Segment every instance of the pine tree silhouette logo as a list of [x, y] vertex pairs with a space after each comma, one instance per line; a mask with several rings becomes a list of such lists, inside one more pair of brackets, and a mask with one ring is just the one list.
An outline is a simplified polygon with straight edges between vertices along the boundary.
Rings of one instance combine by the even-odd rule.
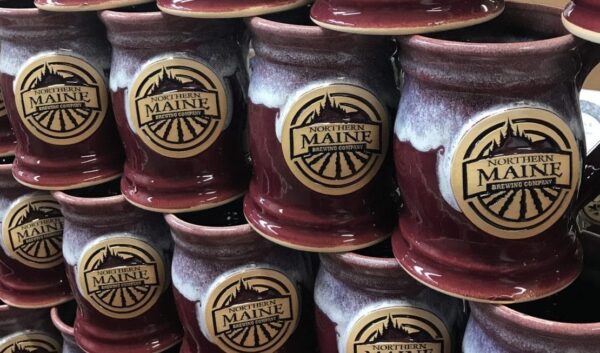
[[375, 310], [357, 319], [355, 323], [349, 328], [346, 344], [346, 352], [351, 353], [391, 352], [414, 353], [450, 353], [452, 346], [449, 333], [443, 322], [436, 316], [430, 312], [422, 309], [410, 307], [388, 307]]
[[595, 224], [600, 224], [600, 196], [598, 196], [591, 202], [586, 205], [583, 210], [583, 213], [587, 220]]
[[62, 249], [63, 227], [64, 220], [58, 202], [48, 193], [35, 193], [22, 196], [11, 204], [2, 221], [2, 247], [7, 255], [27, 266], [38, 269], [48, 269], [59, 265], [63, 262]]
[[0, 353], [60, 353], [62, 350], [61, 345], [52, 337], [43, 332], [33, 331], [25, 331], [23, 332], [18, 332], [2, 339], [0, 342]]
[[15, 96], [17, 108], [23, 125], [37, 138], [48, 143], [58, 145], [69, 145], [78, 143], [90, 137], [101, 125], [107, 113], [108, 103], [108, 93], [104, 79], [100, 73], [91, 65], [78, 57], [67, 55], [52, 54], [35, 58], [24, 65], [15, 78]]
[[366, 89], [353, 85], [335, 84], [314, 89], [300, 96], [285, 115], [281, 139], [283, 152], [287, 165], [299, 181], [309, 188], [317, 192], [330, 195], [341, 195], [348, 194], [360, 189], [373, 179], [381, 167], [388, 149], [389, 137], [389, 120], [387, 111], [376, 97]]
[[535, 236], [552, 226], [567, 210], [576, 192], [580, 177], [580, 157], [576, 139], [567, 124], [558, 116], [547, 110], [536, 108], [513, 108], [490, 116], [479, 121], [463, 136], [453, 156], [451, 181], [454, 194], [459, 206], [465, 215], [475, 225], [489, 234], [502, 238], [517, 239]]
[[135, 78], [129, 93], [130, 105], [129, 118], [140, 139], [150, 148], [156, 152], [172, 158], [187, 158], [195, 156], [210, 147], [219, 137], [227, 122], [229, 110], [225, 87], [222, 80], [206, 65], [198, 61], [184, 58], [169, 58], [152, 62], [143, 68]]
[[239, 271], [228, 276], [221, 281], [210, 291], [204, 311], [207, 325], [210, 335], [210, 340], [226, 352], [238, 352], [269, 353], [277, 351], [287, 340], [296, 328], [298, 322], [299, 308], [299, 298], [294, 284], [281, 272], [269, 269], [256, 268], [243, 271]]
[[149, 244], [139, 239], [131, 237], [109, 237], [85, 248], [78, 265], [78, 286], [81, 293], [98, 311], [107, 316], [119, 319], [125, 319], [140, 316], [153, 306], [167, 287], [164, 263], [160, 254]]

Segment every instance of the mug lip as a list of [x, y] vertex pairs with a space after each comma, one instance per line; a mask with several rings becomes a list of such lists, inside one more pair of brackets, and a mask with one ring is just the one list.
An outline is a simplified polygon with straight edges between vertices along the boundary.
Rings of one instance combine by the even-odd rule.
[[99, 11], [98, 16], [103, 19], [116, 23], [129, 24], [132, 22], [132, 17], [134, 17], [138, 20], [157, 20], [164, 17], [165, 14], [157, 9], [156, 11], [145, 11], [135, 12], [119, 11], [119, 7], [114, 9], [110, 9]]
[[38, 8], [32, 3], [33, 7], [23, 8], [16, 8], [4, 7], [2, 1], [0, 1], [0, 16], [5, 15], [9, 15], [12, 17], [18, 16], [19, 17], [26, 17], [43, 13], [43, 11]]
[[83, 197], [75, 196], [68, 194], [64, 191], [56, 190], [50, 192], [57, 201], [62, 202], [69, 204], [76, 204], [80, 206], [94, 207], [95, 206], [108, 206], [122, 203], [127, 202], [123, 194], [121, 193], [117, 195], [110, 196], [96, 197]]
[[328, 258], [340, 263], [351, 266], [354, 268], [359, 268], [367, 270], [390, 271], [394, 270], [403, 271], [400, 265], [394, 256], [388, 257], [376, 257], [359, 254], [355, 251], [350, 252], [338, 253], [324, 253], [320, 254], [321, 257]]
[[553, 321], [536, 317], [522, 313], [505, 305], [489, 304], [485, 303], [471, 302], [470, 305], [475, 306], [487, 316], [491, 315], [497, 317], [518, 327], [524, 327], [527, 329], [550, 334], [561, 337], [568, 336], [584, 336], [590, 334], [596, 334], [600, 329], [600, 322], [592, 323], [574, 323]]
[[[442, 39], [431, 37], [432, 33], [426, 34], [418, 34], [407, 36], [395, 36], [398, 41], [408, 46], [439, 54], [449, 54], [469, 56], [476, 55], [495, 55], [528, 56], [534, 54], [538, 55], [559, 52], [566, 48], [570, 48], [576, 43], [578, 39], [567, 31], [565, 34], [544, 39], [518, 42], [506, 43], [464, 42], [455, 40]], [[537, 10], [537, 12], [551, 13], [555, 13], [560, 23], [561, 9], [543, 5], [522, 3], [507, 1], [505, 7], [521, 9], [526, 11]]]
[[60, 313], [57, 306], [51, 308], [50, 313], [51, 319], [55, 327], [62, 333], [66, 334], [70, 336], [74, 336], [74, 327], [69, 325], [64, 322], [60, 316]]
[[257, 236], [249, 223], [239, 224], [241, 225], [225, 226], [220, 227], [218, 226], [208, 226], [191, 223], [180, 218], [177, 214], [170, 213], [163, 216], [168, 225], [175, 231], [198, 238], [204, 238], [208, 237], [213, 238], [219, 238], [224, 239], [240, 237], [252, 234]]
[[349, 35], [348, 33], [336, 32], [325, 29], [314, 24], [303, 25], [286, 23], [268, 19], [262, 16], [253, 16], [255, 17], [246, 18], [244, 21], [251, 30], [257, 30], [275, 34], [279, 37], [285, 37], [297, 35], [301, 33], [303, 37], [309, 36], [310, 37], [327, 37], [327, 34], [332, 34], [340, 36]]
[[8, 163], [10, 164], [0, 164], [0, 175], [12, 175], [12, 169], [13, 163]]

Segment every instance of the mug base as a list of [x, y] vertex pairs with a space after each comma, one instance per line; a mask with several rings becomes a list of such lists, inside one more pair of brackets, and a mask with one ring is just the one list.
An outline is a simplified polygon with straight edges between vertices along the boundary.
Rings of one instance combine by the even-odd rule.
[[107, 172], [94, 178], [89, 178], [84, 179], [73, 177], [73, 175], [68, 179], [62, 176], [65, 175], [54, 176], [46, 175], [42, 178], [38, 178], [38, 175], [15, 168], [13, 163], [13, 176], [17, 182], [32, 189], [53, 191], [54, 190], [68, 190], [84, 188], [101, 184], [120, 178], [122, 173], [121, 171], [110, 173], [112, 172]]
[[392, 236], [392, 246], [394, 255], [402, 267], [408, 274], [419, 282], [428, 287], [450, 296], [471, 301], [495, 304], [511, 304], [531, 301], [544, 298], [559, 292], [574, 282], [581, 272], [582, 268], [582, 251], [579, 243], [573, 254], [569, 254], [568, 261], [550, 263], [547, 267], [532, 276], [531, 272], [519, 275], [512, 271], [511, 275], [504, 276], [499, 273], [482, 274], [468, 269], [454, 270], [447, 265], [442, 264], [411, 249], [410, 245], [403, 237], [401, 230], [397, 228]]
[[[579, 9], [579, 7], [573, 6], [574, 9], [570, 16], [566, 16], [563, 14], [562, 18], [562, 22], [564, 26], [569, 32], [578, 37], [594, 43], [600, 44], [600, 26], [595, 29], [584, 27], [571, 22], [569, 18], [573, 16], [574, 11], [578, 16], [582, 17], [587, 18], [588, 14], [582, 13], [583, 9], [578, 11], [575, 9]], [[592, 18], [591, 18], [585, 22], [591, 22]], [[597, 21], [595, 17], [593, 19]], [[596, 16], [592, 14], [591, 16]]]
[[96, 11], [106, 10], [129, 6], [138, 5], [153, 2], [153, 0], [107, 0], [67, 1], [57, 2], [54, 0], [35, 0], [35, 6], [40, 9], [47, 11], [60, 12], [73, 12]]
[[391, 227], [373, 227], [371, 223], [365, 227], [355, 226], [350, 227], [346, 225], [345, 228], [352, 229], [352, 235], [348, 232], [341, 232], [329, 230], [321, 230], [307, 223], [303, 223], [299, 219], [297, 224], [285, 224], [280, 221], [269, 218], [264, 215], [254, 203], [248, 195], [247, 195], [244, 201], [244, 214], [250, 226], [260, 235], [268, 240], [281, 246], [297, 250], [309, 252], [332, 253], [353, 251], [369, 247], [383, 241], [389, 237], [391, 233]]
[[[204, 1], [190, 2], [184, 5], [180, 4], [175, 4], [173, 0], [158, 0], [157, 4], [160, 10], [169, 14], [182, 17], [203, 18], [236, 18], [249, 17], [290, 10], [296, 8], [309, 4], [309, 0], [284, 0], [276, 1], [275, 4], [266, 4], [242, 6], [236, 5], [228, 1]], [[206, 5], [210, 2], [210, 6]]]
[[[504, 1], [481, 0], [467, 3], [460, 8], [453, 8], [447, 11], [432, 11], [426, 7], [416, 7], [409, 4], [405, 5], [401, 2], [392, 7], [375, 4], [367, 4], [355, 15], [351, 15], [335, 6], [331, 5], [329, 0], [322, 0], [316, 2], [311, 11], [311, 18], [317, 25], [331, 30], [357, 34], [380, 35], [405, 35], [436, 32], [462, 28], [471, 26], [489, 21], [500, 15], [504, 9]], [[435, 4], [431, 6], [439, 6]]]

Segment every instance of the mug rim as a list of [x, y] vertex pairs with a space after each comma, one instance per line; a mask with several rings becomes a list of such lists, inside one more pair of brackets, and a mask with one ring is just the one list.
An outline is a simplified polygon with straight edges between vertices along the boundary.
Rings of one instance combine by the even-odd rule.
[[[540, 55], [559, 52], [572, 47], [577, 43], [578, 39], [566, 30], [565, 34], [543, 39], [504, 43], [466, 42], [455, 40], [443, 39], [432, 37], [432, 33], [422, 34], [418, 34], [407, 36], [396, 36], [396, 40], [405, 45], [435, 53], [451, 54], [468, 56], [477, 55], [497, 55], [528, 56], [532, 54]], [[522, 3], [507, 1], [506, 8], [514, 8], [534, 12], [539, 12], [555, 14], [560, 24], [561, 9], [543, 5]]]
[[51, 319], [55, 327], [62, 333], [66, 334], [70, 336], [74, 336], [74, 327], [67, 324], [63, 321], [60, 315], [59, 308], [55, 306], [51, 308], [50, 313]]
[[18, 16], [21, 17], [25, 17], [33, 15], [37, 15], [42, 13], [42, 10], [41, 10], [35, 6], [33, 0], [32, 3], [32, 7], [22, 8], [16, 8], [4, 7], [2, 1], [0, 1], [0, 16], [5, 15], [9, 15], [12, 17]]
[[123, 202], [127, 202], [123, 194], [119, 193], [118, 195], [98, 197], [86, 197], [74, 196], [69, 194], [65, 191], [58, 190], [54, 190], [50, 192], [54, 198], [61, 203], [63, 202], [69, 204], [76, 204], [80, 206], [86, 206], [90, 207], [97, 206], [108, 206], [121, 203]]
[[6, 164], [0, 164], [0, 175], [12, 175], [12, 169], [13, 163], [10, 163]]
[[184, 233], [191, 236], [199, 238], [205, 237], [226, 239], [240, 237], [248, 235], [253, 235], [260, 236], [255, 233], [249, 223], [239, 224], [241, 225], [223, 226], [210, 226], [195, 224], [184, 220], [176, 214], [170, 213], [164, 215], [164, 219], [173, 231]]
[[350, 252], [336, 253], [322, 253], [318, 255], [321, 257], [328, 258], [336, 262], [352, 266], [352, 267], [366, 270], [389, 271], [393, 270], [404, 271], [393, 255], [390, 257], [381, 257], [369, 256], [360, 254], [355, 251]]
[[328, 37], [328, 34], [333, 34], [338, 36], [351, 35], [351, 34], [327, 30], [313, 23], [314, 24], [303, 25], [281, 22], [269, 19], [262, 16], [249, 17], [243, 20], [251, 31], [257, 30], [272, 33], [277, 33], [277, 37], [284, 37], [293, 36], [301, 33], [303, 37]]
[[114, 9], [110, 9], [102, 10], [98, 12], [98, 16], [103, 19], [107, 19], [114, 22], [119, 23], [131, 23], [132, 20], [131, 17], [136, 17], [136, 20], [142, 19], [151, 20], [156, 20], [162, 18], [166, 14], [158, 10], [154, 11], [145, 11], [135, 12], [119, 11], [119, 7]]

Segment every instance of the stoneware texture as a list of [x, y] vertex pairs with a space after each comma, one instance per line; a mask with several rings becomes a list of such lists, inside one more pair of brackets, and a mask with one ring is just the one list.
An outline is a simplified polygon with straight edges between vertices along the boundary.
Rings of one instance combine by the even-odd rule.
[[[11, 171], [11, 164], [1, 164], [0, 169], [0, 219], [2, 234], [0, 256], [0, 299], [12, 306], [24, 308], [46, 308], [70, 300], [72, 296], [65, 274], [65, 269], [62, 259], [61, 250], [62, 228], [62, 218], [58, 204], [54, 204], [52, 208], [43, 208], [48, 212], [40, 214], [18, 211], [31, 206], [36, 207], [35, 203], [21, 203], [34, 195], [45, 195], [47, 200], [51, 198], [49, 194], [36, 192], [18, 183], [14, 178]], [[40, 267], [30, 261], [43, 260], [52, 256], [57, 260]], [[26, 261], [21, 250], [30, 255]], [[24, 239], [20, 246], [15, 246], [20, 239]], [[34, 217], [27, 217], [26, 213], [31, 213]], [[28, 219], [22, 223], [19, 219]], [[22, 231], [22, 238], [18, 235]], [[48, 229], [50, 225], [54, 230]]]
[[[586, 75], [598, 61], [598, 50], [567, 33], [561, 26], [559, 12], [547, 7], [510, 3], [500, 17], [486, 24], [431, 37], [421, 36], [399, 37], [401, 65], [406, 74], [395, 130], [394, 149], [397, 179], [405, 202], [393, 240], [394, 253], [406, 271], [424, 284], [451, 295], [478, 301], [506, 303], [528, 301], [550, 295], [569, 285], [580, 273], [582, 257], [579, 243], [569, 227], [578, 210], [592, 198], [597, 184], [600, 149], [596, 148], [587, 155], [577, 93]], [[529, 24], [533, 15], [536, 19], [535, 29]], [[561, 181], [555, 178], [567, 175], [570, 179]], [[561, 158], [563, 162], [543, 164]]]
[[101, 19], [107, 25], [109, 39], [113, 47], [113, 57], [110, 85], [117, 124], [126, 152], [125, 172], [121, 181], [121, 189], [127, 200], [139, 207], [160, 212], [180, 212], [211, 208], [241, 197], [245, 193], [250, 175], [243, 137], [246, 115], [245, 97], [248, 78], [243, 67], [239, 42], [242, 23], [235, 20], [204, 20], [180, 18], [164, 14], [150, 7], [101, 12]]
[[35, 0], [35, 6], [46, 11], [67, 12], [97, 11], [122, 7], [152, 2], [155, 0], [79, 0]]
[[157, 0], [157, 4], [162, 11], [173, 15], [186, 17], [209, 18], [237, 18], [254, 16], [271, 13], [284, 11], [303, 6], [312, 1], [310, 0], [222, 0], [218, 1], [208, 0], [193, 0], [189, 1], [175, 0]]
[[7, 352], [19, 352], [18, 348], [25, 349], [26, 352], [60, 352], [62, 340], [59, 333], [54, 328], [50, 319], [50, 309], [31, 309], [27, 310], [11, 307], [3, 303], [0, 306], [0, 349]]
[[[315, 343], [313, 335], [312, 295], [314, 276], [308, 255], [278, 246], [260, 237], [243, 220], [241, 203], [195, 214], [169, 215], [164, 216], [171, 228], [175, 244], [172, 272], [174, 289], [177, 307], [185, 332], [181, 353], [257, 352], [302, 353], [315, 351]], [[214, 316], [224, 311], [226, 306], [230, 312], [239, 312], [232, 319], [232, 324], [249, 323], [243, 331], [244, 336], [231, 336], [230, 332], [237, 333], [236, 329], [224, 329], [222, 334], [212, 329]], [[211, 300], [228, 283], [237, 285], [236, 292], [229, 299], [231, 304]], [[289, 302], [274, 299], [281, 305], [277, 312], [272, 312], [268, 303], [276, 297], [289, 298]], [[273, 284], [277, 282], [285, 283], [289, 292], [282, 291], [283, 287]], [[270, 324], [255, 323], [268, 316]], [[239, 340], [229, 341], [225, 336], [244, 337]], [[272, 277], [273, 273], [279, 273], [280, 278]]]
[[500, 14], [504, 7], [504, 0], [448, 0], [436, 2], [426, 2], [410, 0], [317, 0], [311, 10], [311, 19], [321, 26], [330, 29], [344, 32], [381, 35], [402, 35], [442, 31], [466, 27], [482, 23], [491, 20]]
[[121, 174], [123, 157], [108, 98], [107, 81], [110, 63], [110, 49], [101, 24], [94, 13], [77, 13], [67, 14], [43, 12], [33, 6], [33, 1], [3, 1], [0, 5], [0, 39], [3, 50], [0, 54], [0, 81], [9, 117], [17, 139], [16, 157], [12, 172], [19, 182], [36, 189], [67, 189], [93, 185], [116, 178]]
[[595, 43], [600, 43], [600, 1], [596, 0], [574, 0], [568, 4], [563, 13], [563, 24], [570, 32], [577, 36]]
[[56, 328], [62, 334], [63, 342], [62, 353], [84, 353], [75, 341], [73, 325], [77, 307], [75, 302], [70, 302], [61, 306], [52, 308], [50, 313], [52, 322]]
[[249, 146], [254, 168], [249, 192], [245, 200], [245, 215], [252, 227], [260, 234], [281, 245], [307, 251], [336, 252], [362, 248], [381, 241], [389, 236], [394, 211], [388, 142], [398, 96], [390, 63], [391, 49], [387, 38], [370, 38], [325, 30], [310, 24], [305, 10], [272, 16], [268, 19], [256, 17], [248, 21], [255, 55], [249, 64], [252, 72], [249, 90]]
[[[459, 348], [466, 319], [462, 304], [459, 300], [437, 293], [421, 285], [405, 273], [389, 251], [389, 255], [384, 254], [353, 252], [338, 254], [320, 254], [321, 265], [315, 286], [316, 326], [319, 341], [320, 353], [348, 353], [380, 351], [425, 352], [460, 352]], [[370, 332], [369, 329], [379, 329], [379, 334], [369, 339], [361, 339], [359, 331]], [[373, 316], [374, 311], [384, 313]]]
[[149, 353], [165, 351], [179, 343], [182, 335], [180, 325], [173, 309], [174, 303], [170, 288], [170, 262], [172, 243], [168, 235], [168, 229], [161, 216], [138, 209], [126, 202], [122, 195], [107, 191], [113, 186], [102, 185], [97, 188], [76, 190], [70, 193], [58, 192], [52, 193], [61, 205], [65, 219], [63, 249], [69, 281], [79, 308], [75, 319], [74, 330], [76, 341], [83, 350], [90, 353], [121, 352]]

